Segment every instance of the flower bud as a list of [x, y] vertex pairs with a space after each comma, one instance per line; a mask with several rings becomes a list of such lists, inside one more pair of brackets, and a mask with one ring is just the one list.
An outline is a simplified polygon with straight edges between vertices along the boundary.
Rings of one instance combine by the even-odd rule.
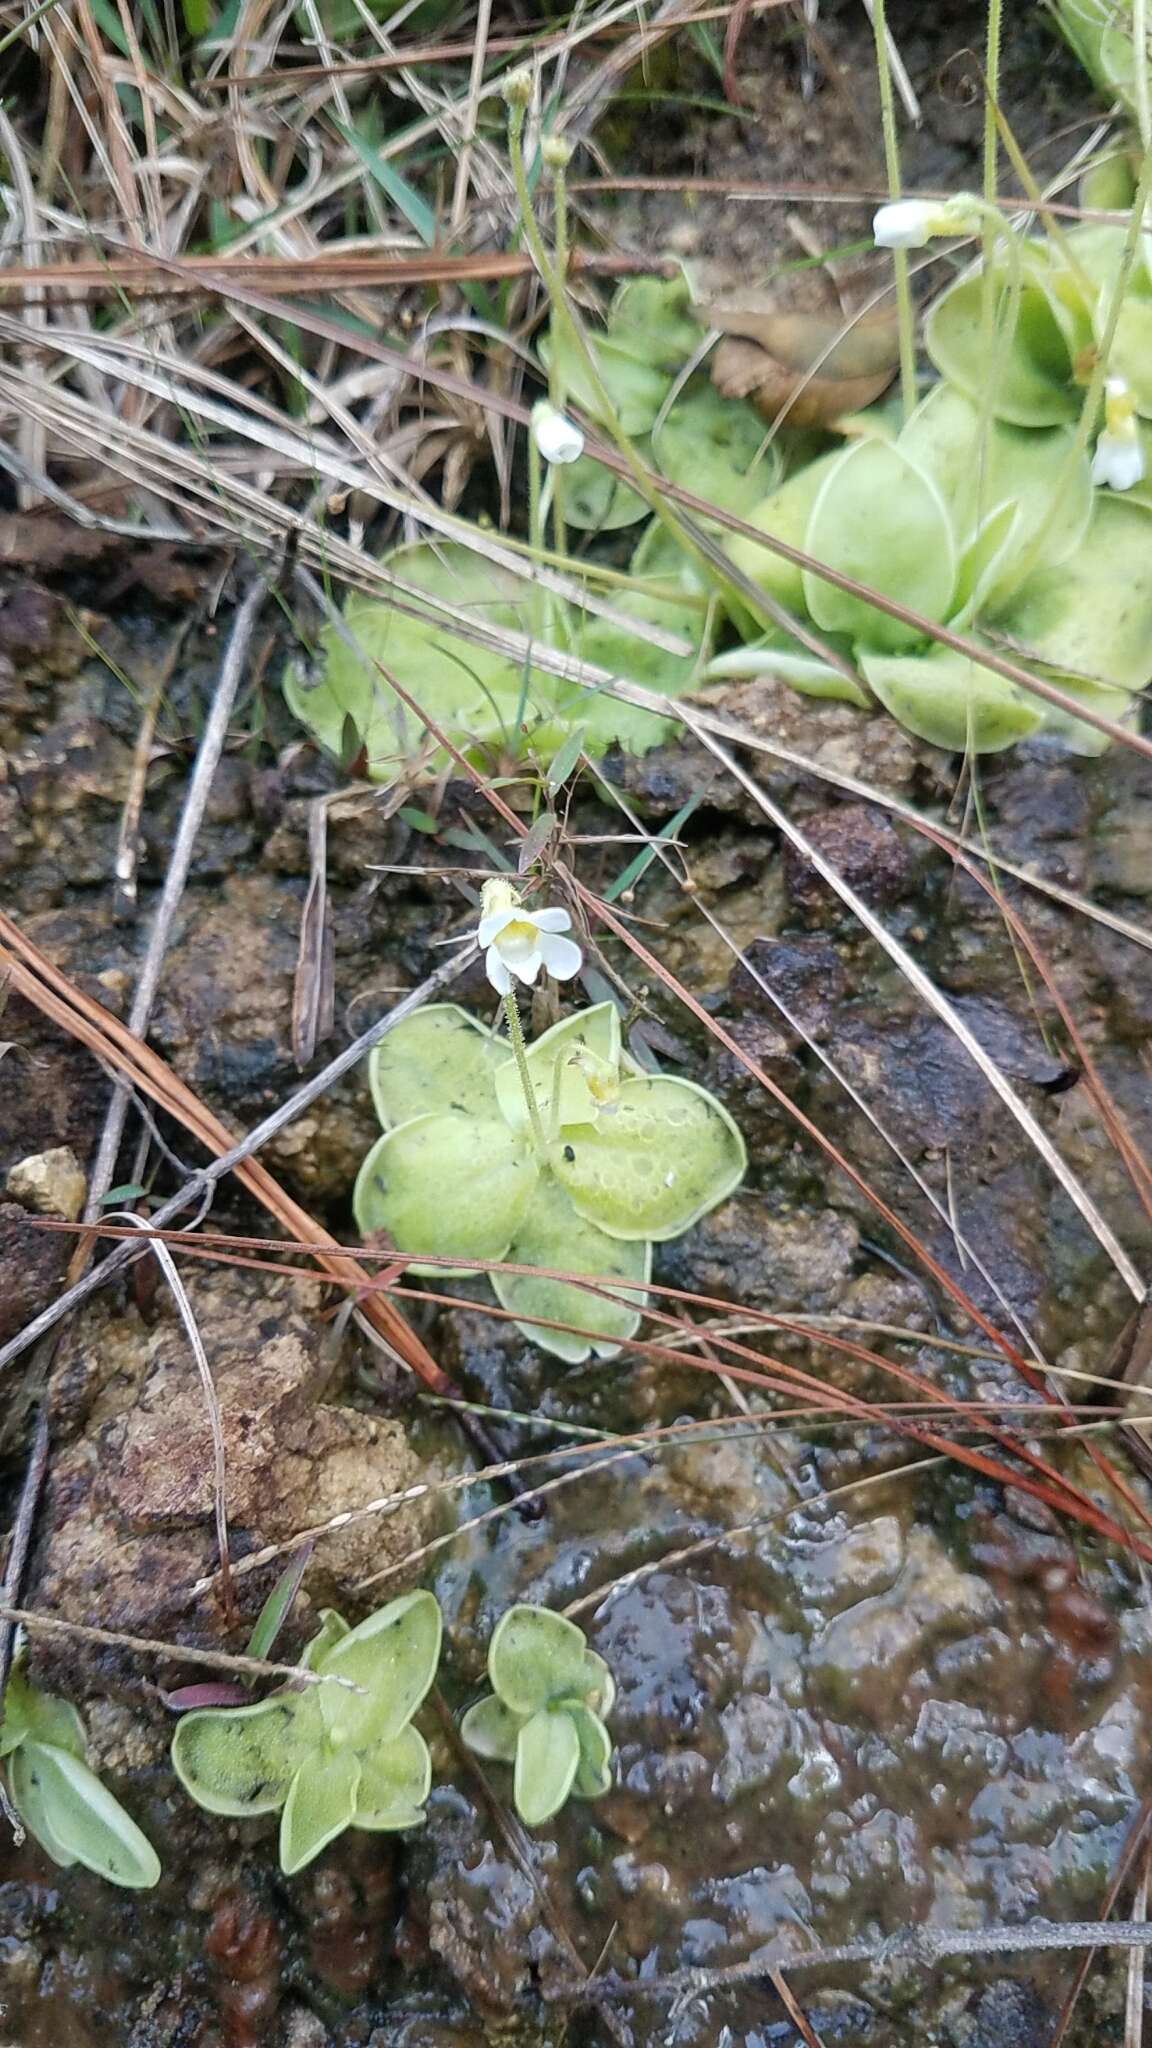
[[530, 66], [520, 66], [509, 73], [503, 81], [501, 90], [506, 103], [511, 107], [527, 107], [533, 96], [533, 76]]
[[547, 462], [562, 465], [574, 463], [584, 450], [584, 437], [579, 427], [545, 399], [534, 404], [531, 416], [531, 431], [538, 450]]

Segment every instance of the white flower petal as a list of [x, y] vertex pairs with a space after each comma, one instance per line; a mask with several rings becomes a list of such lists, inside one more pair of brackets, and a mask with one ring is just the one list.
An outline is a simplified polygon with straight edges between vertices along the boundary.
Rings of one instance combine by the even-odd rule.
[[932, 234], [931, 221], [934, 209], [921, 202], [908, 200], [891, 203], [878, 208], [873, 221], [873, 237], [877, 246], [891, 248], [913, 248], [925, 246]]
[[539, 952], [539, 934], [534, 925], [525, 926], [525, 920], [517, 920], [515, 925], [499, 935], [494, 943], [507, 965], [515, 972], [519, 972], [521, 965], [537, 957]]
[[555, 933], [567, 931], [571, 926], [571, 919], [568, 912], [560, 907], [542, 909], [531, 914], [532, 920], [540, 931]]
[[483, 947], [489, 946], [504, 928], [524, 914], [513, 907], [509, 907], [492, 912], [481, 918], [477, 934], [478, 942]]
[[539, 952], [548, 973], [560, 981], [570, 978], [578, 972], [582, 963], [582, 952], [580, 946], [572, 940], [548, 933], [541, 933]]
[[547, 401], [539, 401], [532, 410], [531, 430], [539, 452], [551, 464], [568, 464], [577, 460], [584, 450], [584, 436], [578, 426]]
[[490, 946], [485, 954], [485, 967], [488, 980], [497, 993], [502, 996], [509, 993], [513, 985], [512, 975], [500, 956], [495, 946]]
[[1144, 479], [1145, 467], [1142, 447], [1134, 435], [1121, 438], [1104, 431], [1098, 438], [1092, 461], [1092, 483], [1121, 492], [1130, 489]]

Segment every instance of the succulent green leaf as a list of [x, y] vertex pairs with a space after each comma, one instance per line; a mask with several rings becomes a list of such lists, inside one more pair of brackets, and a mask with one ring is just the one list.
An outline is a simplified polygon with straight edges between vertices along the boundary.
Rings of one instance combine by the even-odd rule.
[[987, 515], [962, 550], [959, 560], [953, 613], [949, 622], [954, 631], [961, 630], [978, 612], [987, 594], [1005, 574], [1004, 563], [1012, 552], [1020, 524], [1020, 513], [1017, 504], [1009, 502], [1001, 505]]
[[634, 353], [629, 338], [622, 342], [611, 333], [587, 333], [586, 340], [609, 404], [605, 405], [582, 349], [570, 335], [565, 325], [555, 324], [540, 346], [540, 355], [550, 370], [554, 368], [570, 400], [592, 419], [605, 425], [610, 408], [615, 410], [622, 431], [630, 437], [649, 433], [670, 386], [670, 375], [654, 367], [644, 353]]
[[326, 1655], [350, 1632], [349, 1625], [335, 1609], [325, 1608], [320, 1611], [321, 1628], [306, 1647], [299, 1661], [307, 1669], [316, 1670]]
[[583, 1632], [565, 1617], [533, 1604], [516, 1604], [505, 1612], [493, 1633], [488, 1652], [488, 1671], [494, 1690], [510, 1712], [522, 1717], [533, 1715], [557, 1700], [582, 1697], [587, 1680], [586, 1644]]
[[598, 1123], [564, 1128], [550, 1155], [553, 1171], [580, 1213], [614, 1238], [663, 1242], [680, 1235], [734, 1190], [746, 1172], [747, 1156], [741, 1133], [720, 1103], [703, 1089], [679, 1077], [655, 1076], [623, 1081], [612, 1114], [601, 1114]]
[[488, 1760], [510, 1763], [514, 1761], [518, 1734], [524, 1720], [524, 1715], [515, 1713], [495, 1694], [489, 1694], [472, 1706], [463, 1717], [460, 1728], [461, 1740], [476, 1754]]
[[690, 312], [691, 296], [686, 279], [681, 275], [669, 280], [642, 276], [622, 283], [614, 298], [607, 323], [611, 338], [657, 368], [673, 376], [701, 343], [703, 329]]
[[611, 1789], [612, 1781], [611, 1763], [612, 1741], [607, 1729], [597, 1714], [581, 1703], [573, 1703], [566, 1711], [576, 1731], [579, 1750], [579, 1760], [572, 1787], [577, 1797], [591, 1799], [602, 1796]]
[[707, 670], [707, 680], [731, 677], [779, 677], [803, 694], [813, 697], [848, 702], [867, 709], [870, 701], [862, 687], [847, 676], [793, 642], [784, 645], [767, 638], [745, 647], [727, 651], [713, 659]]
[[318, 1687], [321, 1713], [334, 1740], [361, 1747], [367, 1742], [386, 1743], [397, 1737], [425, 1697], [435, 1675], [441, 1647], [442, 1623], [440, 1607], [431, 1592], [417, 1591], [391, 1601], [342, 1638], [323, 1658], [317, 1668], [324, 1677], [338, 1677], [362, 1688], [366, 1698], [336, 1685]]
[[386, 1131], [418, 1116], [455, 1110], [482, 1116], [492, 1115], [494, 1104], [493, 1079], [507, 1052], [489, 1031], [462, 1009], [449, 1003], [424, 1005], [387, 1034], [369, 1055], [369, 1076], [376, 1111]]
[[541, 1825], [554, 1816], [564, 1804], [572, 1788], [581, 1759], [580, 1744], [576, 1726], [570, 1714], [562, 1710], [543, 1709], [531, 1716], [521, 1729], [517, 1743], [514, 1771], [514, 1802], [521, 1819], [529, 1826]]
[[[1114, 722], [1133, 727], [1138, 725], [1142, 699], [1125, 691], [1089, 682], [1078, 677], [1055, 673], [1046, 677], [1079, 703]], [[1104, 753], [1111, 743], [1110, 736], [1059, 707], [1045, 704], [1043, 714], [1043, 730], [1059, 735], [1068, 750], [1080, 756], [1094, 757]]]
[[[898, 447], [873, 438], [847, 448], [826, 476], [812, 510], [804, 543], [808, 552], [831, 567], [936, 622], [948, 616], [955, 584], [956, 564], [952, 526], [938, 489]], [[898, 652], [916, 643], [922, 633], [807, 571], [803, 580], [808, 611], [821, 628], [845, 633], [877, 650]]]
[[952, 750], [979, 753], [999, 751], [1034, 731], [1042, 721], [1039, 700], [1029, 698], [1015, 686], [973, 660], [939, 646], [927, 654], [902, 657], [862, 655], [862, 667], [878, 698], [901, 724], [930, 743]]
[[[620, 1065], [621, 1039], [618, 1011], [613, 1003], [605, 1002], [582, 1010], [554, 1025], [532, 1044], [527, 1053], [527, 1066], [545, 1125], [553, 1113], [554, 1098], [558, 1097], [558, 1122], [585, 1121], [595, 1103], [588, 1079], [602, 1076], [606, 1067], [614, 1078]], [[501, 1114], [513, 1131], [527, 1130], [529, 1117], [517, 1063], [507, 1050], [507, 1041], [494, 1041], [501, 1058], [495, 1076], [495, 1093]]]
[[610, 1669], [605, 1660], [595, 1651], [588, 1649], [585, 1653], [585, 1665], [584, 1682], [580, 1689], [580, 1695], [586, 1705], [601, 1718], [605, 1719], [611, 1712], [616, 1698], [616, 1684]]
[[392, 1740], [378, 1744], [361, 1753], [361, 1774], [356, 1795], [354, 1825], [376, 1831], [392, 1831], [421, 1824], [425, 1817], [423, 1808], [431, 1786], [432, 1768], [428, 1747], [418, 1730], [407, 1725]]
[[979, 403], [992, 377], [991, 401], [998, 416], [1021, 427], [1048, 427], [1074, 418], [1080, 406], [1072, 380], [1072, 362], [1067, 338], [1049, 294], [1034, 283], [1025, 283], [1016, 294], [1006, 284], [994, 288], [991, 354], [984, 319], [984, 285], [980, 272], [972, 272], [955, 282], [929, 312], [925, 330], [926, 345], [936, 368], [970, 398]]
[[[355, 729], [372, 780], [391, 781], [418, 757], [427, 759], [430, 770], [446, 765], [451, 757], [427, 737], [432, 723], [444, 730], [466, 751], [502, 743], [513, 731], [520, 694], [520, 675], [513, 663], [454, 634], [406, 616], [388, 605], [356, 600], [347, 606], [344, 623], [356, 644], [350, 647], [333, 625], [324, 627], [318, 639], [323, 672], [316, 683], [290, 669], [283, 684], [289, 708], [330, 753], [341, 756], [348, 723]], [[405, 705], [382, 671], [391, 673], [420, 706], [418, 714]]]
[[[748, 523], [758, 528], [764, 535], [801, 550], [806, 549], [809, 523], [814, 505], [830, 473], [842, 459], [842, 450], [838, 450], [800, 468], [747, 515]], [[736, 569], [794, 614], [807, 616], [803, 571], [770, 549], [743, 535], [734, 535], [723, 544]]]
[[1145, 417], [1152, 417], [1152, 298], [1141, 297], [1129, 290], [1122, 301], [1109, 360], [1109, 374], [1125, 378], [1130, 386], [1137, 410]]
[[1044, 566], [1026, 580], [1007, 607], [995, 616], [995, 629], [1046, 666], [1096, 682], [1135, 691], [1152, 679], [1152, 516], [1144, 507], [1106, 493], [1098, 493], [1092, 522], [1073, 560], [1056, 569]]
[[[590, 455], [583, 455], [564, 470], [562, 484], [564, 518], [568, 525], [582, 532], [606, 533], [622, 529], [646, 517], [649, 509], [646, 501], [633, 487]], [[641, 437], [639, 452], [643, 455], [646, 451]]]
[[19, 1812], [50, 1855], [67, 1864], [77, 1862], [112, 1883], [128, 1889], [151, 1889], [162, 1874], [159, 1858], [144, 1834], [82, 1759], [68, 1751], [28, 1739], [14, 1753], [10, 1767], [11, 1790]]
[[658, 468], [667, 479], [722, 509], [745, 518], [778, 483], [781, 465], [775, 442], [764, 453], [768, 437], [763, 419], [749, 405], [723, 398], [709, 381], [701, 379], [676, 401], [654, 432], [653, 447]]
[[473, 1260], [502, 1259], [525, 1214], [539, 1175], [531, 1150], [498, 1117], [484, 1118], [449, 1112], [415, 1117], [382, 1137], [366, 1156], [354, 1187], [353, 1206], [358, 1228], [364, 1237], [382, 1231], [418, 1272], [420, 1261], [443, 1256], [453, 1262], [451, 1268], [430, 1268], [440, 1278], [448, 1271], [467, 1272]]
[[314, 1688], [297, 1693], [282, 1692], [249, 1707], [201, 1710], [182, 1716], [174, 1734], [171, 1753], [173, 1768], [189, 1795], [207, 1811], [228, 1816], [245, 1817], [278, 1810], [284, 1803], [295, 1775], [323, 1741], [324, 1727]]
[[280, 1865], [286, 1876], [295, 1874], [315, 1858], [323, 1848], [353, 1822], [361, 1773], [360, 1757], [346, 1748], [332, 1752], [320, 1751], [303, 1765], [292, 1781], [282, 1815], [279, 1836]]
[[[614, 1301], [559, 1280], [496, 1271], [490, 1277], [499, 1302], [514, 1313], [523, 1334], [549, 1352], [572, 1363], [582, 1363], [591, 1355], [609, 1359], [635, 1334], [647, 1296], [637, 1285], [625, 1287]], [[508, 1254], [513, 1263], [587, 1274], [611, 1289], [613, 1281], [646, 1282], [651, 1276], [651, 1244], [646, 1241], [625, 1242], [611, 1237], [575, 1209], [569, 1196], [548, 1176], [543, 1176]], [[536, 1320], [571, 1324], [582, 1334], [544, 1327]]]

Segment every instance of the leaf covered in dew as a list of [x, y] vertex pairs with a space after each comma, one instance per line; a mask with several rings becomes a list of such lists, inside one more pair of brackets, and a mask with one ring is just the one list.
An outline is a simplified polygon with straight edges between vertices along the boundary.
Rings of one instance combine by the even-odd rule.
[[206, 1709], [184, 1716], [174, 1732], [171, 1753], [174, 1770], [191, 1797], [205, 1810], [225, 1816], [242, 1817], [277, 1811], [286, 1799], [296, 1773], [324, 1742], [324, 1726], [314, 1688], [296, 1693], [281, 1691], [261, 1702], [237, 1709]]
[[1040, 701], [974, 660], [943, 646], [925, 653], [905, 656], [861, 655], [861, 667], [878, 698], [903, 726], [932, 744], [958, 752], [986, 753], [999, 751], [1035, 731], [1043, 720]]
[[476, 1703], [466, 1712], [460, 1725], [461, 1740], [477, 1755], [488, 1760], [510, 1763], [514, 1760], [518, 1736], [524, 1717], [513, 1712], [511, 1708], [495, 1694], [489, 1694]]
[[161, 1864], [151, 1843], [86, 1763], [71, 1751], [29, 1739], [16, 1748], [9, 1767], [11, 1796], [19, 1814], [50, 1856], [66, 1867], [77, 1862], [115, 1885], [130, 1889], [151, 1889], [161, 1876]]
[[550, 1154], [552, 1169], [579, 1213], [615, 1239], [664, 1241], [678, 1236], [735, 1190], [747, 1168], [747, 1153], [738, 1127], [717, 1100], [698, 1085], [676, 1077], [652, 1076], [623, 1080], [611, 1114], [601, 1114], [597, 1122], [563, 1128]]
[[465, 1110], [476, 1115], [491, 1115], [494, 1105], [493, 1077], [507, 1056], [505, 1047], [468, 1013], [454, 1004], [425, 1004], [394, 1026], [369, 1055], [368, 1068], [373, 1100], [382, 1125], [387, 1131], [419, 1115]]
[[428, 1747], [417, 1729], [406, 1725], [396, 1736], [364, 1750], [361, 1755], [361, 1772], [355, 1799], [354, 1826], [379, 1832], [391, 1832], [423, 1824], [425, 1817], [423, 1809], [431, 1787], [432, 1767]]
[[363, 1696], [344, 1685], [317, 1686], [321, 1715], [330, 1734], [346, 1746], [395, 1740], [423, 1700], [432, 1684], [440, 1654], [443, 1623], [439, 1606], [431, 1592], [416, 1591], [393, 1600], [339, 1639], [314, 1667], [325, 1678], [336, 1677], [362, 1689]]
[[503, 1258], [524, 1217], [540, 1172], [531, 1150], [500, 1117], [482, 1118], [451, 1111], [415, 1117], [382, 1136], [367, 1154], [354, 1187], [353, 1206], [358, 1229], [364, 1237], [383, 1232], [417, 1273], [422, 1259], [446, 1258], [451, 1266], [431, 1268], [432, 1273], [466, 1272], [474, 1262]]
[[514, 1802], [522, 1820], [529, 1826], [540, 1825], [554, 1816], [564, 1804], [573, 1786], [581, 1759], [580, 1743], [576, 1726], [569, 1713], [545, 1708], [533, 1714], [521, 1728], [517, 1743], [514, 1767]]
[[549, 1609], [521, 1602], [508, 1609], [493, 1632], [488, 1655], [488, 1671], [495, 1693], [514, 1714], [527, 1717], [560, 1700], [582, 1698], [588, 1686], [587, 1646], [583, 1632], [576, 1624]]
[[[943, 621], [950, 613], [956, 578], [955, 540], [945, 504], [931, 480], [896, 446], [874, 438], [848, 446], [825, 477], [812, 509], [803, 543], [808, 553], [842, 574], [932, 620]], [[848, 635], [876, 651], [902, 651], [921, 640], [922, 629], [881, 612], [863, 598], [838, 588], [813, 572], [803, 572], [804, 595], [810, 615], [821, 628]]]
[[[531, 1045], [527, 1053], [528, 1070], [543, 1120], [547, 1126], [556, 1101], [558, 1122], [585, 1121], [595, 1105], [588, 1078], [608, 1070], [614, 1080], [622, 1057], [619, 1015], [614, 1002], [605, 1002], [577, 1012], [554, 1025]], [[517, 1063], [507, 1050], [506, 1041], [492, 1041], [500, 1057], [495, 1076], [495, 1095], [501, 1113], [512, 1130], [521, 1131], [528, 1127], [528, 1112]]]
[[[509, 1262], [582, 1274], [600, 1284], [595, 1292], [543, 1275], [521, 1275], [498, 1270], [490, 1275], [498, 1301], [513, 1313], [523, 1334], [576, 1365], [591, 1357], [610, 1358], [636, 1333], [647, 1298], [642, 1286], [623, 1287], [616, 1299], [610, 1298], [613, 1280], [646, 1283], [651, 1272], [651, 1244], [646, 1240], [625, 1242], [611, 1237], [577, 1212], [565, 1191], [545, 1175], [540, 1182], [508, 1253]], [[574, 1325], [574, 1330], [541, 1327], [541, 1323]]]

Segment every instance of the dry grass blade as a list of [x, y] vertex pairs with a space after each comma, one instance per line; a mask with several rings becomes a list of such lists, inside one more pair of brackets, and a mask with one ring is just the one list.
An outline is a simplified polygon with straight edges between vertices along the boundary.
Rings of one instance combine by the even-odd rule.
[[160, 1266], [172, 1296], [196, 1363], [204, 1396], [213, 1449], [213, 1508], [220, 1568], [219, 1573], [226, 1619], [231, 1623], [236, 1613], [230, 1566], [226, 1497], [227, 1475], [224, 1438], [219, 1403], [208, 1359], [192, 1307], [168, 1244], [150, 1235], [145, 1219], [127, 1211], [117, 1212], [124, 1222], [149, 1236], [149, 1248]]
[[[13, 987], [115, 1070], [177, 1118], [210, 1152], [223, 1169], [227, 1161], [247, 1188], [293, 1236], [308, 1244], [322, 1269], [342, 1285], [370, 1294], [370, 1277], [363, 1268], [350, 1268], [334, 1239], [283, 1190], [263, 1165], [237, 1146], [227, 1129], [156, 1053], [78, 989], [0, 911], [0, 958], [10, 971]], [[406, 1321], [383, 1296], [365, 1300], [362, 1312], [379, 1334], [409, 1368], [435, 1392], [453, 1393], [452, 1384]], [[51, 1327], [67, 1307], [67, 1297], [14, 1341], [17, 1353], [30, 1339], [29, 1332]], [[429, 986], [444, 986], [467, 962], [461, 955], [417, 993], [424, 1000]], [[340, 1071], [363, 1053], [360, 1040], [353, 1055], [331, 1065]], [[410, 1001], [389, 1013], [392, 1022], [416, 1003]], [[0, 1364], [12, 1349], [7, 1345], [0, 1353]]]
[[949, 1000], [821, 851], [712, 734], [703, 734], [704, 743], [787, 840], [810, 863], [897, 966], [924, 1002], [946, 1023], [1045, 1162], [1138, 1302], [1144, 1299], [1145, 1283], [1086, 1189], [1065, 1162], [1014, 1088]]
[[248, 1678], [278, 1678], [309, 1685], [330, 1684], [358, 1694], [364, 1689], [349, 1679], [321, 1675], [301, 1665], [281, 1663], [113, 1631], [0, 1602], [0, 1620], [23, 1627], [31, 1634], [54, 1634], [111, 1648], [121, 1648], [175, 1662], [190, 1662]]

